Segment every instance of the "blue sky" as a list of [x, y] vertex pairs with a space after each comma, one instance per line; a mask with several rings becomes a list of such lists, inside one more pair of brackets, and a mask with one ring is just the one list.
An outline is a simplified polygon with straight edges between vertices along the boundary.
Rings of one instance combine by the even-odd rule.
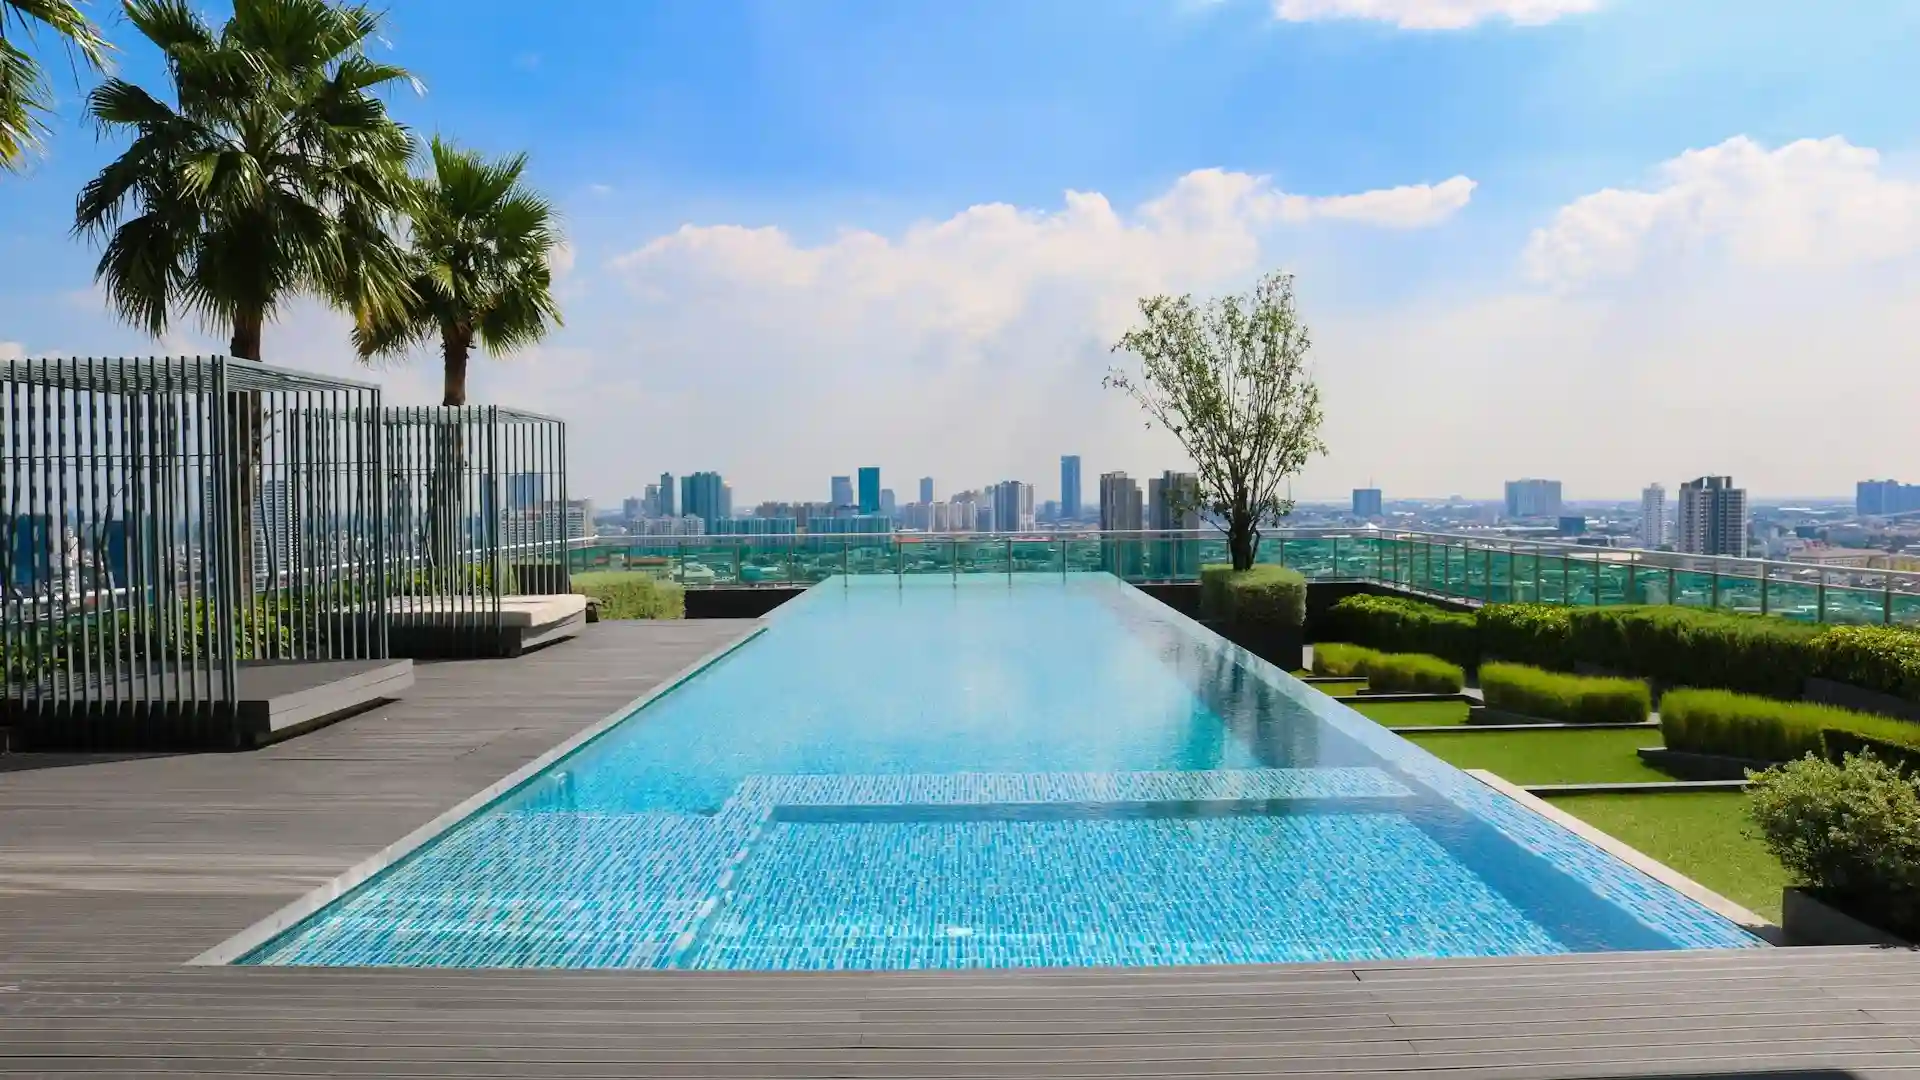
[[[1882, 0], [1071, 0], [923, 3], [906, 0], [669, 0], [622, 3], [398, 0], [390, 14], [391, 57], [419, 74], [428, 93], [393, 103], [406, 122], [498, 153], [522, 148], [565, 213], [573, 249], [565, 330], [532, 354], [483, 365], [478, 390], [574, 419], [578, 488], [613, 499], [661, 471], [721, 467], [742, 497], [824, 497], [825, 476], [878, 461], [896, 486], [931, 472], [946, 491], [1013, 476], [1051, 487], [1058, 453], [1082, 452], [1091, 471], [1176, 467], [1179, 454], [1097, 385], [1132, 298], [1142, 291], [1239, 288], [1265, 267], [1293, 268], [1317, 330], [1332, 452], [1301, 479], [1305, 493], [1335, 495], [1371, 477], [1396, 494], [1493, 494], [1507, 475], [1563, 475], [1571, 497], [1628, 496], [1646, 482], [1729, 470], [1764, 493], [1837, 493], [1865, 474], [1920, 475], [1920, 440], [1891, 403], [1920, 390], [1905, 299], [1920, 242], [1915, 162], [1920, 7]], [[0, 344], [24, 353], [216, 348], [225, 335], [185, 325], [158, 346], [114, 323], [89, 288], [93, 251], [66, 234], [74, 191], [113, 150], [70, 116], [28, 176], [0, 178]], [[336, 319], [298, 304], [267, 337], [269, 360], [350, 372]], [[1259, 179], [1257, 199], [1161, 219], [1142, 210], [1200, 169]], [[1276, 209], [1284, 196], [1331, 198], [1411, 188], [1412, 218], [1361, 209]], [[125, 74], [157, 82], [157, 57], [99, 3]], [[377, 373], [397, 397], [430, 395], [433, 371], [427, 362]], [[1102, 196], [1115, 221], [1068, 210], [1068, 190]], [[1681, 179], [1665, 165], [1689, 151], [1712, 152]], [[1472, 180], [1470, 200], [1435, 192], [1454, 176]], [[1021, 211], [1008, 221], [968, 211], [1002, 203]], [[1841, 379], [1886, 387], [1864, 403]], [[57, 85], [71, 107], [83, 89], [62, 72]]]

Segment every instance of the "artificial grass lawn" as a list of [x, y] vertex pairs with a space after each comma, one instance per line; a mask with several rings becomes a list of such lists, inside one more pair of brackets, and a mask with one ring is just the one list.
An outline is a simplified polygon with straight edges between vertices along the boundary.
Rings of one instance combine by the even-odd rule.
[[[1353, 709], [1385, 726], [1392, 727], [1409, 726], [1426, 726], [1439, 727], [1464, 725], [1470, 708], [1466, 701], [1439, 701], [1435, 702], [1391, 702], [1350, 704]], [[1482, 739], [1497, 737], [1493, 735], [1482, 735]]]
[[1779, 921], [1782, 889], [1788, 882], [1785, 870], [1758, 840], [1744, 834], [1752, 828], [1746, 814], [1746, 795], [1738, 791], [1667, 794], [1561, 796], [1550, 799], [1553, 805], [1581, 819], [1716, 892], [1775, 922]]
[[1662, 745], [1657, 729], [1575, 730], [1559, 729], [1533, 732], [1451, 732], [1415, 733], [1404, 737], [1459, 768], [1485, 769], [1515, 784], [1659, 782], [1674, 778], [1641, 762], [1635, 751], [1640, 747]]

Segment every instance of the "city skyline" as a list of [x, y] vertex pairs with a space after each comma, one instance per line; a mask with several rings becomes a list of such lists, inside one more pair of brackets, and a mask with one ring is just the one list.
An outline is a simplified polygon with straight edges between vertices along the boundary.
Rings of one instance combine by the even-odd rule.
[[[1649, 482], [1732, 473], [1757, 497], [1841, 494], [1920, 457], [1920, 432], [1904, 413], [1920, 393], [1906, 281], [1920, 265], [1920, 150], [1902, 106], [1920, 87], [1909, 57], [1920, 13], [1895, 3], [1423, 0], [1276, 5], [1270, 0], [1024, 3], [998, 0], [877, 19], [849, 0], [806, 5], [618, 5], [593, 9], [594, 33], [574, 33], [588, 9], [563, 3], [537, 27], [497, 17], [499, 0], [414, 0], [391, 11], [392, 50], [431, 91], [394, 99], [394, 113], [418, 131], [455, 130], [485, 153], [528, 149], [531, 181], [552, 195], [571, 239], [556, 268], [566, 328], [524, 354], [474, 358], [470, 396], [566, 418], [574, 487], [604, 501], [638, 493], [641, 461], [735, 476], [743, 498], [798, 497], [887, 447], [898, 476], [1026, 478], [1052, 497], [1057, 456], [1082, 454], [1087, 476], [1182, 467], [1175, 445], [1100, 381], [1143, 293], [1240, 290], [1268, 268], [1297, 271], [1331, 449], [1295, 479], [1297, 496], [1335, 503], [1373, 477], [1388, 494], [1494, 496], [1513, 475], [1558, 476], [1571, 496], [1629, 500]], [[0, 217], [0, 355], [217, 353], [227, 334], [182, 320], [158, 342], [116, 320], [91, 278], [99, 251], [69, 236], [74, 193], [119, 147], [95, 138], [63, 91], [44, 160], [7, 181]], [[369, 369], [352, 359], [345, 317], [296, 298], [263, 338], [268, 362], [379, 382], [396, 405], [438, 400], [441, 379], [434, 356]], [[126, 47], [115, 64], [143, 84], [160, 72], [152, 50]], [[606, 109], [600, 102], [670, 99], [674, 109]], [[1737, 381], [1739, 408], [1701, 408]]]

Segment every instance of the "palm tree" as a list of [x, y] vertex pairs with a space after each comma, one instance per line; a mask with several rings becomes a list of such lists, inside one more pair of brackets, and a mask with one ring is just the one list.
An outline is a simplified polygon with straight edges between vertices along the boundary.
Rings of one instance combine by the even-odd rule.
[[551, 291], [553, 254], [561, 240], [552, 206], [522, 183], [528, 159], [521, 153], [494, 162], [435, 137], [430, 148], [431, 173], [418, 179], [410, 216], [411, 273], [406, 304], [370, 309], [354, 331], [361, 357], [400, 353], [437, 338], [444, 365], [444, 406], [465, 405], [468, 362], [475, 343], [496, 356], [536, 342], [563, 320]]
[[29, 151], [37, 148], [40, 134], [46, 130], [45, 115], [52, 111], [50, 87], [43, 71], [20, 43], [21, 36], [31, 37], [36, 26], [44, 26], [58, 36], [94, 70], [103, 70], [109, 46], [73, 0], [0, 0], [0, 170], [17, 170], [25, 161]]
[[361, 318], [378, 318], [405, 301], [404, 260], [389, 231], [412, 194], [406, 169], [414, 148], [410, 134], [389, 116], [378, 93], [413, 81], [404, 69], [368, 58], [366, 44], [380, 31], [380, 16], [367, 7], [316, 0], [235, 0], [233, 16], [217, 32], [184, 0], [125, 0], [129, 20], [167, 59], [173, 100], [170, 104], [125, 79], [110, 78], [90, 95], [88, 111], [106, 132], [129, 134], [131, 145], [83, 189], [78, 201], [75, 231], [107, 240], [95, 273], [121, 317], [158, 337], [182, 309], [231, 332], [231, 356], [261, 360], [263, 329], [283, 300], [303, 292], [318, 293]]

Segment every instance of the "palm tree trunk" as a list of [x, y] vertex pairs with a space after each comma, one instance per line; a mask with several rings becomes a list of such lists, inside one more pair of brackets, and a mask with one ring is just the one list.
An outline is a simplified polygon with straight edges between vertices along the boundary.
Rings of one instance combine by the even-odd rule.
[[461, 406], [466, 404], [466, 389], [468, 362], [473, 338], [473, 329], [463, 324], [453, 324], [443, 328], [444, 387], [443, 392], [443, 406]]
[[[256, 524], [263, 452], [263, 419], [260, 397], [255, 391], [236, 391], [228, 394], [229, 425], [234, 453], [230, 464], [236, 563], [233, 569], [238, 610], [237, 615], [242, 658], [259, 656], [263, 651], [255, 648], [251, 615], [256, 591]], [[235, 315], [229, 353], [231, 357], [260, 362], [264, 311], [244, 311]]]
[[[437, 436], [428, 505], [428, 556], [434, 590], [443, 593], [467, 593], [474, 582], [459, 580], [460, 524], [463, 516], [465, 425], [458, 414], [447, 416]], [[442, 342], [445, 369], [443, 407], [456, 408], [466, 405], [466, 375], [473, 330], [459, 323], [443, 327]]]

